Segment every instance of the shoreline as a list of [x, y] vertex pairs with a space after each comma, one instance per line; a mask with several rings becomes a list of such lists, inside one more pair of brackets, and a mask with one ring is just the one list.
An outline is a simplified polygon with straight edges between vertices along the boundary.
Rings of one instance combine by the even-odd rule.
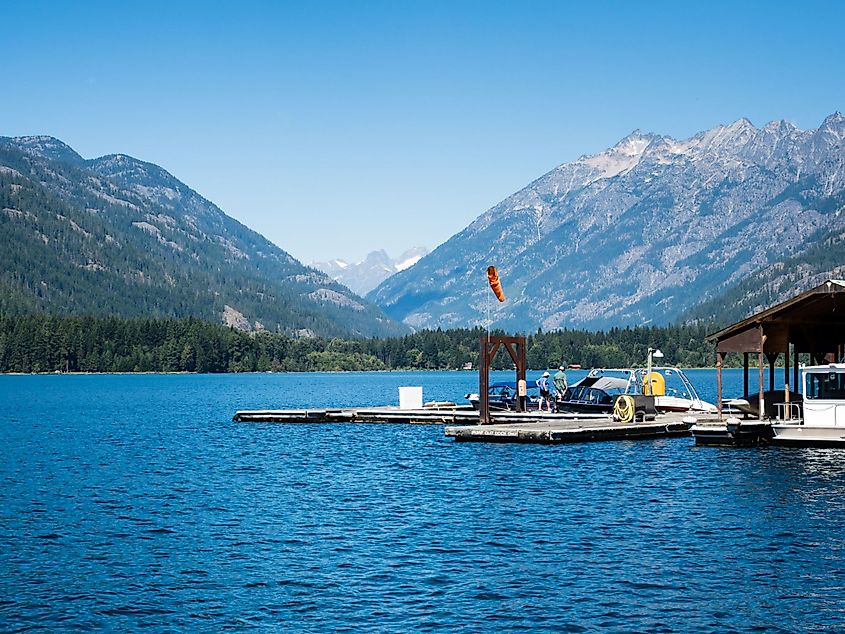
[[[429, 373], [448, 372], [472, 374], [478, 374], [478, 370], [446, 369], [397, 368], [388, 370], [313, 370], [291, 371], [269, 371], [219, 372], [155, 371], [121, 372], [101, 372], [93, 371], [89, 372], [75, 371], [66, 372], [62, 371], [34, 372], [0, 372], [0, 376], [96, 376], [173, 375], [216, 376], [235, 375], [262, 375], [271, 374], [288, 375], [311, 374], [369, 374], [412, 373]], [[680, 367], [684, 371], [715, 370], [715, 367], [705, 366], [697, 367]], [[722, 370], [742, 370], [741, 366], [736, 367], [726, 367]], [[528, 372], [541, 373], [545, 369], [527, 369]], [[582, 369], [580, 370], [567, 370], [567, 372], [588, 372], [592, 369]], [[499, 370], [491, 370], [491, 372], [513, 372], [507, 368]], [[775, 366], [776, 370], [783, 367]]]

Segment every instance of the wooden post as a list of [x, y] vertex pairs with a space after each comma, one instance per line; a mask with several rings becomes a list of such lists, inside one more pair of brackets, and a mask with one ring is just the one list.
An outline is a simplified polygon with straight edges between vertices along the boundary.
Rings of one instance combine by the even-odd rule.
[[775, 364], [778, 354], [779, 353], [766, 353], [767, 360], [769, 361], [769, 390], [772, 391], [774, 390], [775, 381], [774, 372]]
[[748, 351], [743, 353], [744, 358], [743, 360], [744, 376], [744, 384], [743, 398], [749, 399], [749, 355]]
[[784, 354], [784, 384], [790, 384], [790, 358], [789, 343], [787, 343], [786, 350]]
[[785, 411], [784, 415], [787, 420], [791, 420], [791, 407], [790, 403], [791, 399], [790, 390], [790, 346], [787, 341], [784, 357], [784, 377], [785, 407]]
[[801, 385], [799, 382], [799, 352], [797, 346], [793, 345], [793, 352], [794, 356], [793, 365], [793, 385], [797, 393], [801, 393]]
[[479, 424], [489, 424], [490, 421], [489, 414], [488, 390], [489, 386], [489, 368], [490, 364], [489, 351], [489, 337], [485, 334], [480, 337], [479, 358]]
[[722, 391], [722, 371], [724, 355], [725, 353], [717, 351], [716, 361], [717, 375], [717, 407], [718, 419], [722, 421], [722, 402], [723, 398]]
[[[520, 381], [525, 382], [526, 378], [527, 363], [526, 360], [526, 341], [524, 337], [518, 337], [519, 341], [515, 345], [517, 348], [517, 359], [515, 359], [517, 378], [517, 386], [519, 386]], [[521, 412], [528, 410], [525, 405], [526, 401], [526, 397], [520, 397], [518, 400], [518, 410]]]
[[760, 331], [761, 335], [760, 344], [760, 350], [758, 353], [758, 376], [759, 398], [759, 405], [758, 420], [763, 420], [765, 407], [764, 386], [764, 376], [763, 363], [765, 343], [766, 337], [761, 326]]
[[791, 420], [790, 397], [790, 387], [788, 381], [784, 385], [784, 420]]

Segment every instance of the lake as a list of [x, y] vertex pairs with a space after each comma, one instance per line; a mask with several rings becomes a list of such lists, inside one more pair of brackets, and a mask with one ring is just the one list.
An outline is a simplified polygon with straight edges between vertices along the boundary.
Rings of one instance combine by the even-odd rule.
[[[443, 436], [442, 426], [237, 424], [230, 421], [236, 409], [397, 404], [399, 385], [423, 385], [425, 400], [458, 400], [477, 387], [477, 374], [467, 372], [333, 374], [0, 376], [0, 431], [5, 455], [0, 463], [0, 630], [116, 630], [185, 631], [239, 629], [306, 631], [752, 632], [844, 631], [845, 622], [845, 450], [773, 448], [741, 449], [695, 447], [692, 438], [613, 442], [557, 446], [457, 444]], [[716, 399], [713, 370], [689, 372], [705, 400]], [[726, 394], [741, 393], [741, 371], [726, 371]], [[494, 373], [493, 379], [510, 379], [512, 373]]]

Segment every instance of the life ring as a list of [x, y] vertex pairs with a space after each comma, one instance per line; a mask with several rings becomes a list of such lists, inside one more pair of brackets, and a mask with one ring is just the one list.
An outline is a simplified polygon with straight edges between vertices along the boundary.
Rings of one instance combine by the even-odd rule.
[[620, 422], [627, 424], [633, 422], [635, 414], [635, 402], [633, 397], [629, 395], [620, 395], [617, 399], [614, 408], [614, 418]]

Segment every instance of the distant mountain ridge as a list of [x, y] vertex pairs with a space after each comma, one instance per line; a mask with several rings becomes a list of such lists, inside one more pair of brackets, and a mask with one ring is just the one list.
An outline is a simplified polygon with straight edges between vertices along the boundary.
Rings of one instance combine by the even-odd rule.
[[363, 261], [355, 263], [350, 263], [342, 259], [336, 259], [325, 262], [315, 262], [310, 265], [322, 271], [337, 281], [356, 293], [363, 296], [375, 288], [391, 275], [411, 267], [429, 252], [426, 247], [415, 247], [404, 252], [396, 259], [391, 258], [384, 250], [374, 251], [368, 254]]
[[175, 317], [192, 316], [228, 324], [246, 330], [268, 329], [296, 335], [353, 336], [383, 336], [406, 333], [407, 328], [387, 318], [378, 308], [316, 270], [302, 265], [279, 247], [233, 219], [161, 167], [119, 153], [87, 160], [64, 143], [48, 135], [0, 139], [0, 312], [7, 314], [41, 312], [124, 316]]
[[[828, 116], [817, 129], [804, 131], [785, 121], [773, 121], [758, 129], [745, 118], [697, 134], [684, 140], [636, 131], [606, 151], [558, 166], [489, 210], [406, 272], [397, 273], [368, 295], [391, 316], [417, 328], [484, 325], [488, 294], [484, 270], [490, 263], [498, 266], [508, 301], [491, 309], [494, 326], [518, 331], [549, 330], [567, 326], [597, 328], [642, 324], [663, 324], [680, 319], [705, 301], [719, 298], [750, 275], [798, 256], [845, 227], [845, 118], [838, 112]], [[802, 277], [806, 283], [821, 270]]]

